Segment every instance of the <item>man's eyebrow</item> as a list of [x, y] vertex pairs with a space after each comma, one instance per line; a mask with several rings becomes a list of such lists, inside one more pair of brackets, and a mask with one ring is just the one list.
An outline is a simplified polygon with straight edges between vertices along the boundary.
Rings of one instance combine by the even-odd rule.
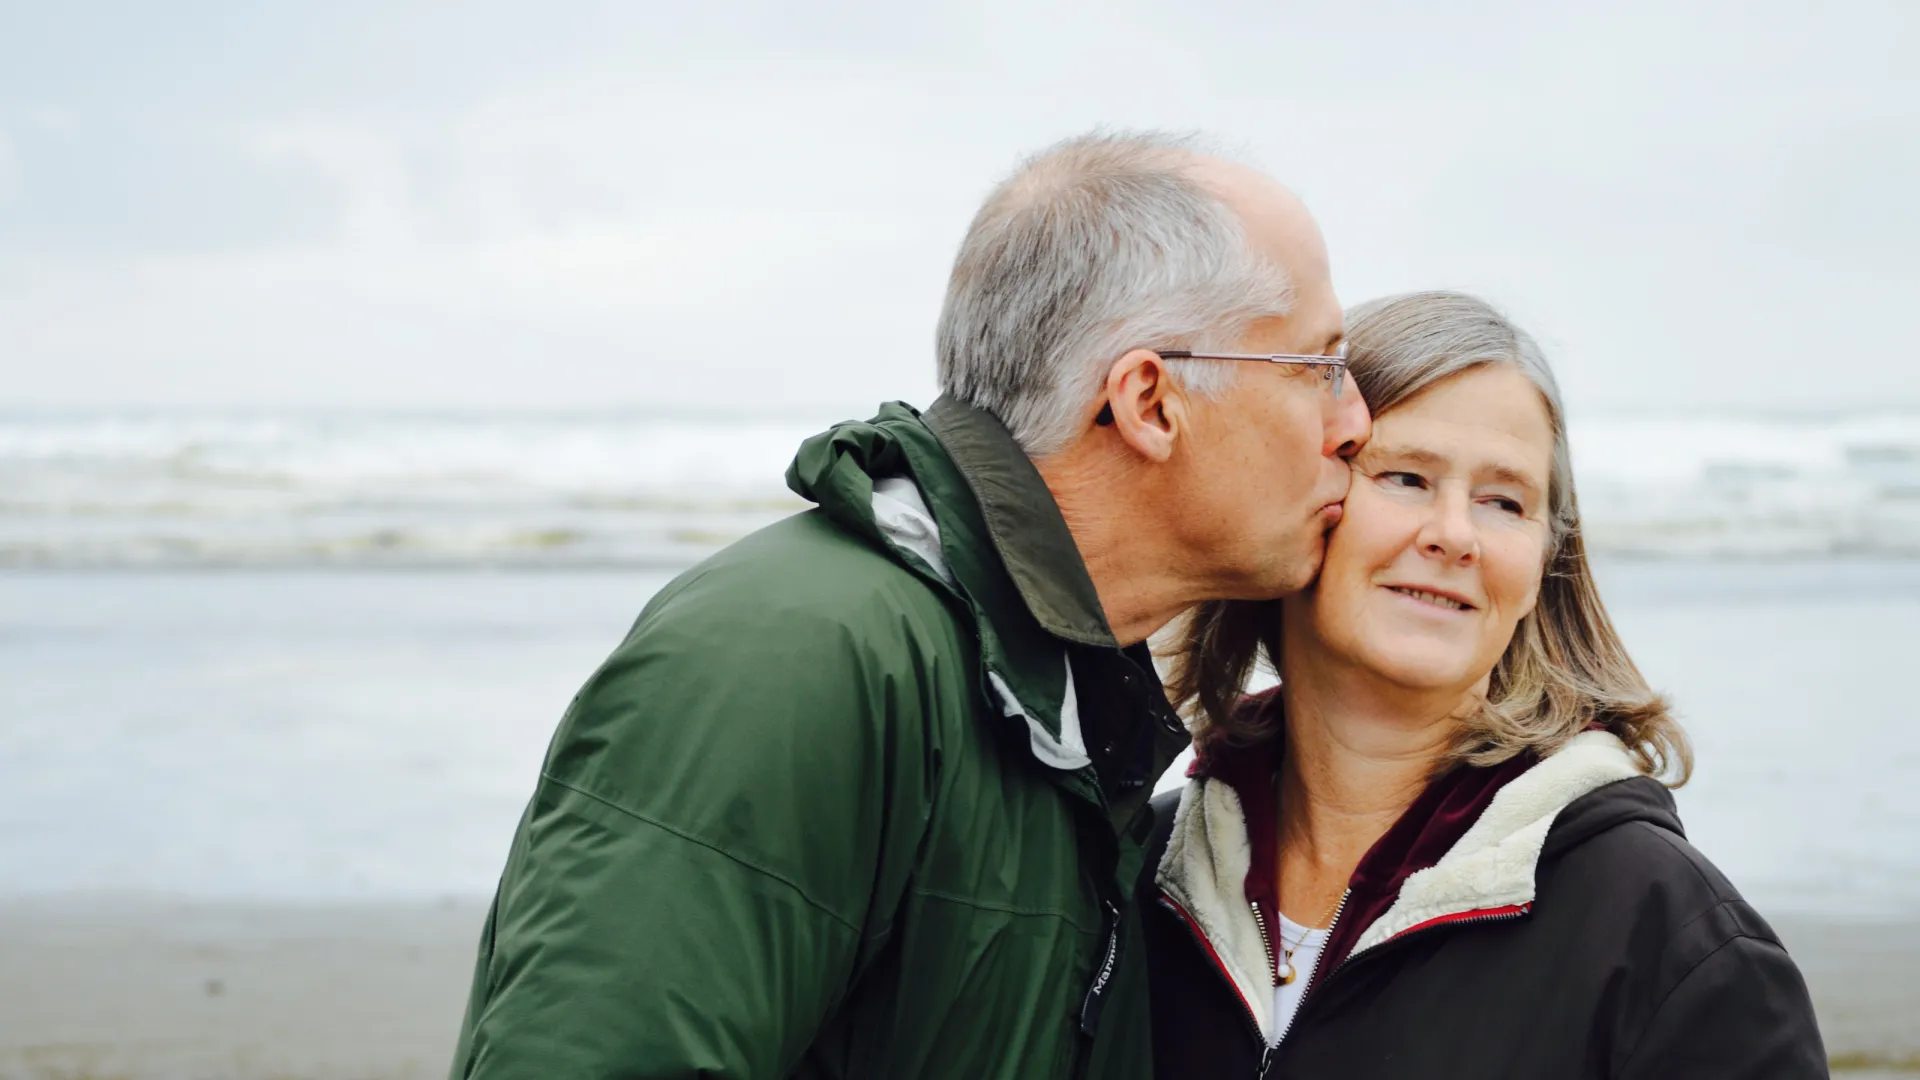
[[[1451, 458], [1433, 451], [1419, 448], [1394, 446], [1375, 442], [1365, 447], [1364, 456], [1444, 469], [1452, 464]], [[1497, 482], [1514, 485], [1534, 494], [1540, 492], [1540, 484], [1526, 473], [1512, 467], [1492, 462], [1477, 471]]]

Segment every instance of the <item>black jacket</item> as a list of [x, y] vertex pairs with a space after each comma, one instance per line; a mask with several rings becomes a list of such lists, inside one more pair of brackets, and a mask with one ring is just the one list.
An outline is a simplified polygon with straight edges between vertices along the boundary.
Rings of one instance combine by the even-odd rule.
[[1531, 900], [1450, 919], [1426, 919], [1317, 972], [1279, 1046], [1269, 1054], [1243, 987], [1236, 990], [1223, 955], [1167, 891], [1165, 848], [1175, 823], [1171, 793], [1155, 800], [1160, 819], [1150, 857], [1163, 873], [1142, 879], [1153, 1003], [1156, 1074], [1162, 1078], [1526, 1078], [1826, 1077], [1827, 1063], [1804, 981], [1772, 930], [1711, 863], [1686, 842], [1668, 790], [1651, 778], [1637, 777], [1594, 786], [1554, 814], [1534, 866]]

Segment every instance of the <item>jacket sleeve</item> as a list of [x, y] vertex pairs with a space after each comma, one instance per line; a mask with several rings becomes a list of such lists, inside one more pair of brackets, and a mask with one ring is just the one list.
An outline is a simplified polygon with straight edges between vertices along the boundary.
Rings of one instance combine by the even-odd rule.
[[486, 930], [452, 1075], [480, 1080], [707, 1077], [761, 1080], [787, 1076], [855, 977], [880, 926], [897, 903], [928, 812], [931, 771], [912, 659], [877, 654], [841, 621], [805, 612], [781, 612], [756, 602], [750, 610], [649, 613], [575, 700], [554, 739], [534, 797], [520, 823]]
[[1810, 998], [1799, 971], [1780, 944], [1762, 937], [1738, 936], [1724, 942], [1693, 966], [1657, 1007], [1619, 1074], [1624, 1080], [1665, 1080], [1672, 1077], [1759, 1078], [1827, 1078], [1829, 1069]]

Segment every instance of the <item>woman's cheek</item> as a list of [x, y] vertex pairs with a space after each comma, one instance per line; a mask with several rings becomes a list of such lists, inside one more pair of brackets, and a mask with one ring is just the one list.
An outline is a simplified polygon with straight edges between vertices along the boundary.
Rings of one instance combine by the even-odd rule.
[[1488, 588], [1495, 592], [1496, 605], [1502, 616], [1516, 623], [1531, 611], [1536, 601], [1544, 569], [1544, 546], [1539, 539], [1529, 533], [1516, 530], [1507, 533], [1485, 547], [1489, 557], [1485, 561]]
[[1369, 566], [1388, 566], [1418, 528], [1409, 522], [1412, 517], [1409, 508], [1382, 494], [1374, 483], [1368, 481], [1363, 484], [1356, 484], [1349, 494], [1347, 511], [1340, 526], [1334, 531], [1329, 549], [1329, 561], [1333, 558], [1335, 545], [1339, 547], [1342, 560]]

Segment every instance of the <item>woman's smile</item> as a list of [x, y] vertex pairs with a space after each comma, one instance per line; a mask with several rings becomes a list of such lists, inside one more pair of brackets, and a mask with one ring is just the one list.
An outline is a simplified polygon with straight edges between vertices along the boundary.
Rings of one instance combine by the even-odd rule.
[[1509, 365], [1488, 365], [1446, 379], [1376, 418], [1373, 439], [1357, 458], [1342, 521], [1330, 534], [1321, 576], [1314, 590], [1286, 604], [1311, 620], [1295, 643], [1339, 664], [1355, 663], [1401, 687], [1462, 693], [1493, 667], [1537, 597], [1550, 535], [1545, 507], [1555, 438], [1542, 397], [1525, 375]]
[[1388, 591], [1410, 599], [1422, 607], [1448, 613], [1462, 613], [1475, 610], [1476, 606], [1457, 594], [1447, 591], [1410, 585], [1389, 584], [1381, 587]]
[[[1196, 716], [1196, 758], [1184, 790], [1155, 797], [1154, 878], [1160, 902], [1146, 916], [1157, 1076], [1549, 1076], [1579, 1080], [1682, 1076], [1826, 1077], [1830, 1073], [1805, 981], [1771, 930], [1685, 837], [1663, 778], [1685, 782], [1692, 751], [1665, 698], [1646, 683], [1607, 616], [1585, 552], [1558, 388], [1537, 343], [1477, 297], [1433, 291], [1378, 300], [1348, 313], [1350, 372], [1372, 411], [1371, 439], [1351, 457], [1352, 482], [1314, 585], [1277, 601], [1209, 601], [1190, 618], [1172, 675], [1173, 699]], [[1248, 692], [1265, 661], [1278, 685]]]

